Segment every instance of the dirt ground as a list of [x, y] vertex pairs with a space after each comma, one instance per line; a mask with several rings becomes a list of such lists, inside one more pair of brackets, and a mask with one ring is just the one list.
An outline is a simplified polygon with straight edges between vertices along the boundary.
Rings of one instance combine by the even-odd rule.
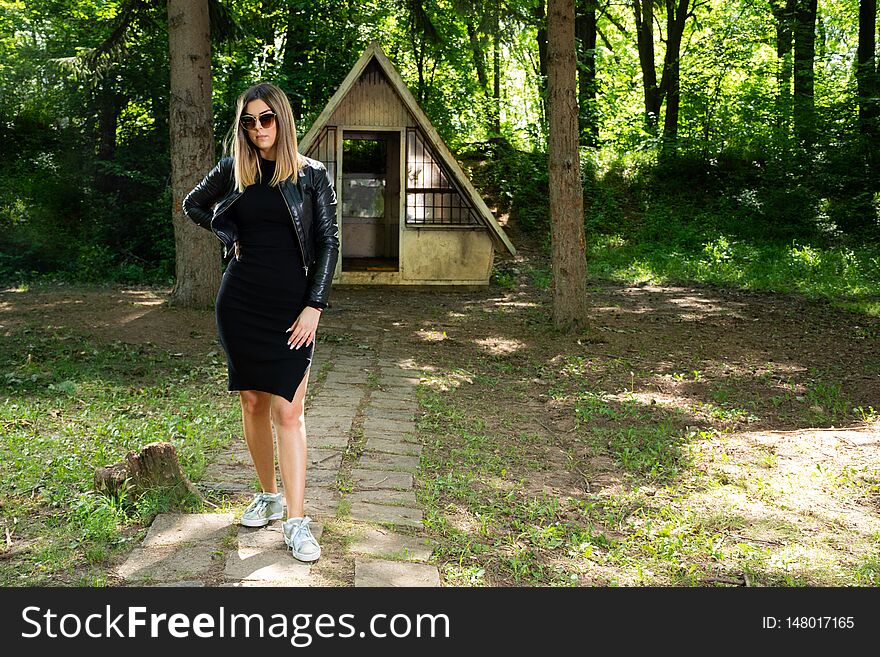
[[[318, 332], [336, 339], [362, 340], [364, 335], [381, 335], [383, 352], [424, 373], [424, 387], [445, 396], [467, 418], [478, 418], [497, 443], [496, 454], [511, 448], [526, 450], [542, 467], [521, 470], [527, 494], [612, 495], [639, 487], [663, 505], [663, 488], [642, 473], [636, 478], [609, 455], [583, 441], [585, 424], [592, 431], [615, 426], [633, 409], [657, 422], [703, 433], [695, 466], [723, 483], [747, 478], [754, 467], [770, 491], [785, 496], [786, 504], [772, 507], [761, 495], [746, 494], [736, 511], [737, 525], [719, 523], [729, 539], [781, 547], [791, 542], [771, 516], [819, 539], [832, 536], [843, 526], [865, 538], [865, 546], [880, 537], [880, 497], [875, 490], [880, 472], [880, 437], [875, 410], [880, 412], [880, 320], [798, 297], [696, 286], [625, 285], [593, 281], [589, 288], [590, 325], [582, 331], [561, 334], [553, 329], [550, 291], [533, 286], [531, 272], [550, 270], [543, 255], [523, 248], [515, 258], [503, 258], [497, 266], [512, 277], [512, 285], [476, 291], [335, 288]], [[85, 330], [97, 341], [152, 344], [178, 353], [219, 351], [213, 313], [167, 307], [168, 288], [62, 286], [0, 291], [0, 336], [26, 325], [48, 331]], [[599, 566], [581, 576], [582, 585], [626, 580], [626, 575], [605, 573]], [[698, 496], [705, 512], [729, 512], [714, 496], [731, 493], [702, 490]], [[632, 526], [604, 526], [611, 538], [634, 531]], [[846, 554], [840, 562], [854, 567], [865, 554]], [[456, 522], [465, 530], [472, 521], [463, 508]], [[834, 472], [834, 481], [814, 477], [824, 467]], [[502, 571], [489, 584], [512, 584]], [[540, 437], [535, 443], [525, 443], [523, 436]]]
[[[630, 382], [659, 403], [672, 403], [682, 392], [698, 396], [708, 380], [720, 376], [758, 396], [770, 393], [787, 379], [799, 390], [819, 371], [835, 374], [843, 396], [855, 406], [880, 405], [880, 320], [795, 296], [698, 286], [631, 286], [593, 280], [589, 287], [589, 327], [573, 334], [558, 334], [552, 329], [552, 294], [531, 285], [527, 272], [537, 269], [550, 272], [547, 258], [525, 244], [515, 257], [496, 258], [496, 265], [518, 281], [509, 289], [493, 285], [482, 291], [388, 288], [335, 288], [321, 327], [329, 332], [369, 329], [385, 332], [386, 342], [429, 369], [436, 363], [454, 367], [479, 357], [544, 364], [550, 369], [564, 355], [619, 360], [653, 370], [653, 376]], [[65, 326], [87, 331], [97, 340], [148, 343], [187, 354], [218, 348], [213, 312], [170, 308], [165, 303], [171, 288], [139, 286], [60, 286], [0, 291], [0, 334], [22, 324], [44, 323], [45, 330], [63, 331]], [[763, 417], [753, 428], [793, 429], [798, 425], [783, 409]], [[669, 381], [668, 373], [700, 371], [699, 380]], [[534, 381], [537, 400], [546, 380]], [[518, 244], [526, 243], [507, 227]]]

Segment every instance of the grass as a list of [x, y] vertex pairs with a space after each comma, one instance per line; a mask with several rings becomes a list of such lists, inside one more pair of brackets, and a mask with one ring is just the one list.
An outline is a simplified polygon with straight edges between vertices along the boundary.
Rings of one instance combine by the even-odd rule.
[[[836, 184], [856, 184], [845, 166], [816, 161], [814, 172], [797, 181], [793, 162], [779, 162], [767, 167], [732, 153], [710, 161], [683, 152], [680, 161], [659, 166], [652, 151], [622, 153], [605, 147], [599, 151], [584, 150], [581, 154], [584, 171], [584, 224], [590, 277], [627, 283], [676, 284], [696, 283], [772, 292], [795, 293], [875, 317], [880, 316], [880, 263], [878, 197], [873, 198], [873, 216], [856, 223], [850, 219], [856, 208], [851, 193], [841, 197]], [[547, 255], [551, 243], [545, 155], [531, 159], [507, 161], [504, 155], [493, 164], [500, 175], [491, 182], [506, 188], [494, 193], [513, 199], [506, 209]], [[511, 266], [497, 263], [491, 280], [503, 289], [513, 289], [517, 276], [536, 289], [548, 290], [552, 279], [548, 265]], [[512, 169], [520, 176], [506, 177]], [[852, 227], [860, 222], [861, 233]]]
[[57, 583], [105, 583], [107, 565], [119, 554], [128, 550], [155, 514], [169, 509], [169, 501], [158, 495], [143, 496], [133, 504], [92, 492], [92, 479], [95, 468], [121, 461], [128, 450], [137, 450], [154, 440], [174, 443], [183, 470], [193, 482], [202, 476], [208, 454], [225, 446], [235, 410], [221, 394], [208, 392], [223, 378], [225, 365], [215, 351], [198, 357], [172, 353], [149, 344], [97, 344], [88, 336], [69, 332], [38, 331], [27, 326], [0, 342], [0, 463], [0, 519], [9, 535], [9, 549], [18, 550], [17, 557], [0, 560], [0, 581], [5, 585], [45, 585]]
[[588, 257], [591, 273], [597, 277], [632, 283], [660, 283], [694, 282], [774, 292], [800, 293], [811, 298], [826, 299], [842, 306], [876, 316], [880, 301], [876, 296], [880, 281], [880, 252], [872, 245], [847, 246], [800, 243], [796, 240], [782, 243], [740, 238], [717, 232], [706, 237], [695, 232], [677, 236], [681, 241], [646, 242], [634, 237], [617, 234], [593, 235], [589, 242]]
[[[818, 437], [809, 433], [757, 444], [746, 432], [784, 421], [806, 426], [877, 419], [872, 408], [852, 405], [833, 371], [814, 366], [801, 377], [781, 378], [771, 366], [755, 367], [753, 380], [722, 375], [716, 368], [675, 368], [662, 377], [626, 358], [568, 353], [535, 362], [524, 354], [516, 363], [486, 356], [465, 361], [436, 354], [418, 393], [422, 414], [417, 426], [424, 445], [418, 497], [446, 586], [577, 586], [581, 585], [766, 586], [877, 585], [876, 537], [866, 536], [855, 527], [880, 527], [873, 509], [880, 494], [877, 470], [864, 460], [852, 460], [846, 443], [817, 444]], [[518, 406], [517, 400], [533, 401], [536, 376], [548, 384], [547, 403], [563, 412], [567, 430], [556, 429]], [[643, 390], [657, 380], [689, 392], [691, 398], [672, 406], [650, 402]], [[784, 387], [791, 403], [781, 410], [772, 396], [755, 393], [754, 384]], [[841, 510], [815, 515], [816, 506]]]
[[[590, 275], [597, 278], [629, 283], [667, 284], [698, 283], [760, 291], [802, 294], [808, 298], [828, 301], [836, 306], [877, 317], [880, 313], [880, 250], [872, 240], [857, 240], [803, 230], [801, 237], [779, 238], [747, 226], [748, 216], [732, 216], [725, 198], [708, 201], [705, 207], [698, 210], [670, 196], [657, 199], [652, 205], [641, 210], [637, 219], [627, 232], [595, 228], [587, 235], [587, 256]], [[754, 227], [761, 221], [754, 218]]]

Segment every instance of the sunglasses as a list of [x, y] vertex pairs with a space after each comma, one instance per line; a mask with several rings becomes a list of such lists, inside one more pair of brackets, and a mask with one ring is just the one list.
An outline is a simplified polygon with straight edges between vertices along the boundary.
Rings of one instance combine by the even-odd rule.
[[246, 114], [240, 118], [240, 125], [246, 130], [251, 131], [256, 129], [257, 125], [257, 118], [259, 119], [260, 126], [265, 129], [269, 129], [273, 126], [275, 119], [275, 113], [269, 112], [265, 112], [258, 117]]

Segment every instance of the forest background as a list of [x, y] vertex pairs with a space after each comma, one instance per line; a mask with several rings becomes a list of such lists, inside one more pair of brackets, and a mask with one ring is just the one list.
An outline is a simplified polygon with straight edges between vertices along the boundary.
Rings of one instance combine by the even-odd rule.
[[[876, 1], [684, 0], [648, 3], [579, 1], [576, 10], [579, 69], [578, 86], [588, 259], [593, 277], [646, 282], [690, 280], [817, 295], [876, 314], [880, 308], [874, 286], [880, 277], [876, 236], [878, 231]], [[175, 270], [169, 177], [167, 19], [162, 1], [70, 2], [0, 2], [0, 149], [0, 281], [48, 279], [170, 284]], [[289, 93], [302, 136], [371, 38], [381, 42], [431, 120], [462, 162], [483, 164], [472, 172], [487, 200], [545, 249], [549, 249], [546, 95], [546, 18], [543, 0], [462, 2], [456, 0], [343, 2], [249, 1], [212, 3], [215, 134], [219, 140], [232, 118], [235, 96], [255, 79], [274, 80]], [[494, 280], [506, 280], [503, 265]]]

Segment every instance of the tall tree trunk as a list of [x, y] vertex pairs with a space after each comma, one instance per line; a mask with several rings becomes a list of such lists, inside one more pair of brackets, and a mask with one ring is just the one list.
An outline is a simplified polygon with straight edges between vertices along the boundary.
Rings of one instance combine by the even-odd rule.
[[878, 124], [878, 115], [880, 115], [880, 102], [877, 97], [880, 93], [880, 70], [878, 66], [876, 54], [876, 24], [877, 4], [876, 0], [861, 0], [859, 7], [859, 33], [857, 63], [857, 75], [859, 102], [859, 120], [861, 133], [868, 137], [873, 148], [877, 148]]
[[549, 146], [549, 175], [552, 265], [553, 271], [553, 314], [555, 326], [563, 328], [585, 326], [587, 321], [586, 288], [586, 265], [584, 227], [583, 194], [578, 145], [578, 116], [576, 96], [576, 53], [574, 33], [574, 0], [549, 0], [548, 23], [548, 109], [550, 127]]
[[792, 113], [792, 94], [791, 87], [793, 63], [792, 54], [796, 6], [796, 0], [775, 0], [771, 5], [776, 22], [777, 78], [778, 92], [776, 106], [776, 122], [777, 126], [783, 134], [783, 145], [787, 142], [789, 125]]
[[795, 132], [801, 147], [807, 149], [811, 147], [815, 140], [814, 72], [816, 19], [817, 15], [817, 0], [798, 0], [794, 33], [794, 110]]
[[[300, 23], [298, 14], [295, 8], [290, 8], [287, 12], [286, 17], [284, 43], [285, 44], [280, 67], [280, 78], [296, 79], [300, 74], [301, 66], [307, 70], [301, 59], [306, 51], [303, 42], [303, 36], [299, 31]], [[301, 93], [289, 94], [289, 99], [294, 117], [297, 122], [304, 115], [306, 101]]]
[[98, 124], [99, 128], [98, 141], [98, 150], [97, 155], [98, 159], [108, 161], [113, 159], [116, 148], [116, 138], [119, 114], [125, 101], [124, 95], [117, 93], [111, 88], [112, 82], [105, 78], [100, 84], [97, 91], [98, 109]]
[[481, 90], [488, 96], [489, 85], [485, 57], [477, 31], [472, 18], [466, 17], [466, 25], [472, 58]]
[[844, 226], [845, 229], [863, 230], [876, 225], [877, 212], [872, 201], [880, 185], [878, 174], [880, 170], [880, 68], [876, 54], [877, 4], [876, 0], [860, 0], [859, 9], [859, 35], [856, 72], [859, 98], [859, 128], [864, 141], [862, 167], [863, 185], [859, 197], [862, 201], [849, 213], [851, 226]]
[[661, 89], [666, 99], [666, 111], [664, 119], [663, 140], [663, 153], [666, 157], [674, 155], [677, 151], [678, 124], [680, 101], [680, 65], [681, 47], [685, 25], [688, 14], [689, 0], [666, 0], [667, 22], [667, 41], [664, 59], [663, 79], [661, 81]]
[[[97, 159], [108, 162], [114, 159], [117, 144], [116, 139], [119, 116], [125, 101], [124, 95], [117, 93], [112, 87], [112, 81], [106, 78], [98, 84], [97, 92], [98, 138]], [[119, 181], [115, 175], [100, 170], [95, 172], [94, 179], [96, 189], [105, 195], [113, 194], [118, 188]]]
[[411, 36], [413, 51], [416, 59], [417, 77], [418, 76], [416, 97], [420, 105], [424, 105], [425, 95], [425, 76], [424, 72], [425, 62], [425, 38], [420, 38], [413, 32]]
[[429, 91], [429, 84], [426, 79], [426, 71], [428, 56], [432, 56], [435, 69], [438, 61], [437, 53], [432, 45], [441, 44], [441, 39], [425, 8], [426, 0], [408, 0], [406, 4], [409, 12], [407, 31], [410, 38], [418, 75], [417, 92], [415, 96], [419, 104], [424, 105]]
[[165, 98], [162, 92], [154, 88], [151, 90], [150, 103], [150, 107], [154, 121], [154, 133], [164, 149], [165, 141], [168, 137], [169, 126], [168, 123], [168, 106]]
[[[548, 118], [547, 100], [548, 89], [547, 85], [548, 69], [548, 38], [547, 17], [545, 9], [545, 4], [546, 0], [538, 0], [537, 4], [533, 8], [533, 14], [537, 30], [537, 40], [539, 60], [538, 82], [539, 86], [539, 96], [541, 100], [541, 116], [542, 126], [546, 127]], [[542, 131], [546, 134], [546, 129]]]
[[661, 90], [658, 86], [655, 61], [653, 25], [654, 17], [652, 0], [633, 0], [633, 7], [636, 24], [638, 49], [643, 81], [645, 113], [645, 125], [649, 133], [656, 134], [662, 100]]
[[493, 128], [494, 133], [500, 140], [501, 134], [500, 117], [501, 99], [500, 82], [501, 64], [500, 66], [501, 56], [500, 29], [499, 20], [496, 20], [493, 38], [493, 102], [494, 106], [493, 117], [494, 121]]
[[594, 146], [598, 145], [598, 119], [596, 108], [597, 85], [596, 80], [596, 47], [597, 35], [596, 12], [596, 0], [578, 0], [578, 5], [575, 26], [578, 48], [578, 88], [579, 126], [580, 144]]
[[168, 0], [169, 65], [170, 69], [170, 135], [172, 202], [172, 215], [175, 237], [176, 261], [176, 281], [169, 299], [170, 304], [199, 308], [212, 308], [220, 281], [219, 242], [214, 236], [196, 225], [182, 213], [182, 199], [216, 163], [213, 129], [210, 26], [207, 0]]
[[495, 128], [498, 122], [498, 113], [499, 105], [493, 101], [489, 84], [486, 57], [481, 41], [472, 17], [468, 15], [465, 20], [469, 41], [471, 54], [480, 89], [489, 117], [488, 123], [492, 132], [498, 134]]

